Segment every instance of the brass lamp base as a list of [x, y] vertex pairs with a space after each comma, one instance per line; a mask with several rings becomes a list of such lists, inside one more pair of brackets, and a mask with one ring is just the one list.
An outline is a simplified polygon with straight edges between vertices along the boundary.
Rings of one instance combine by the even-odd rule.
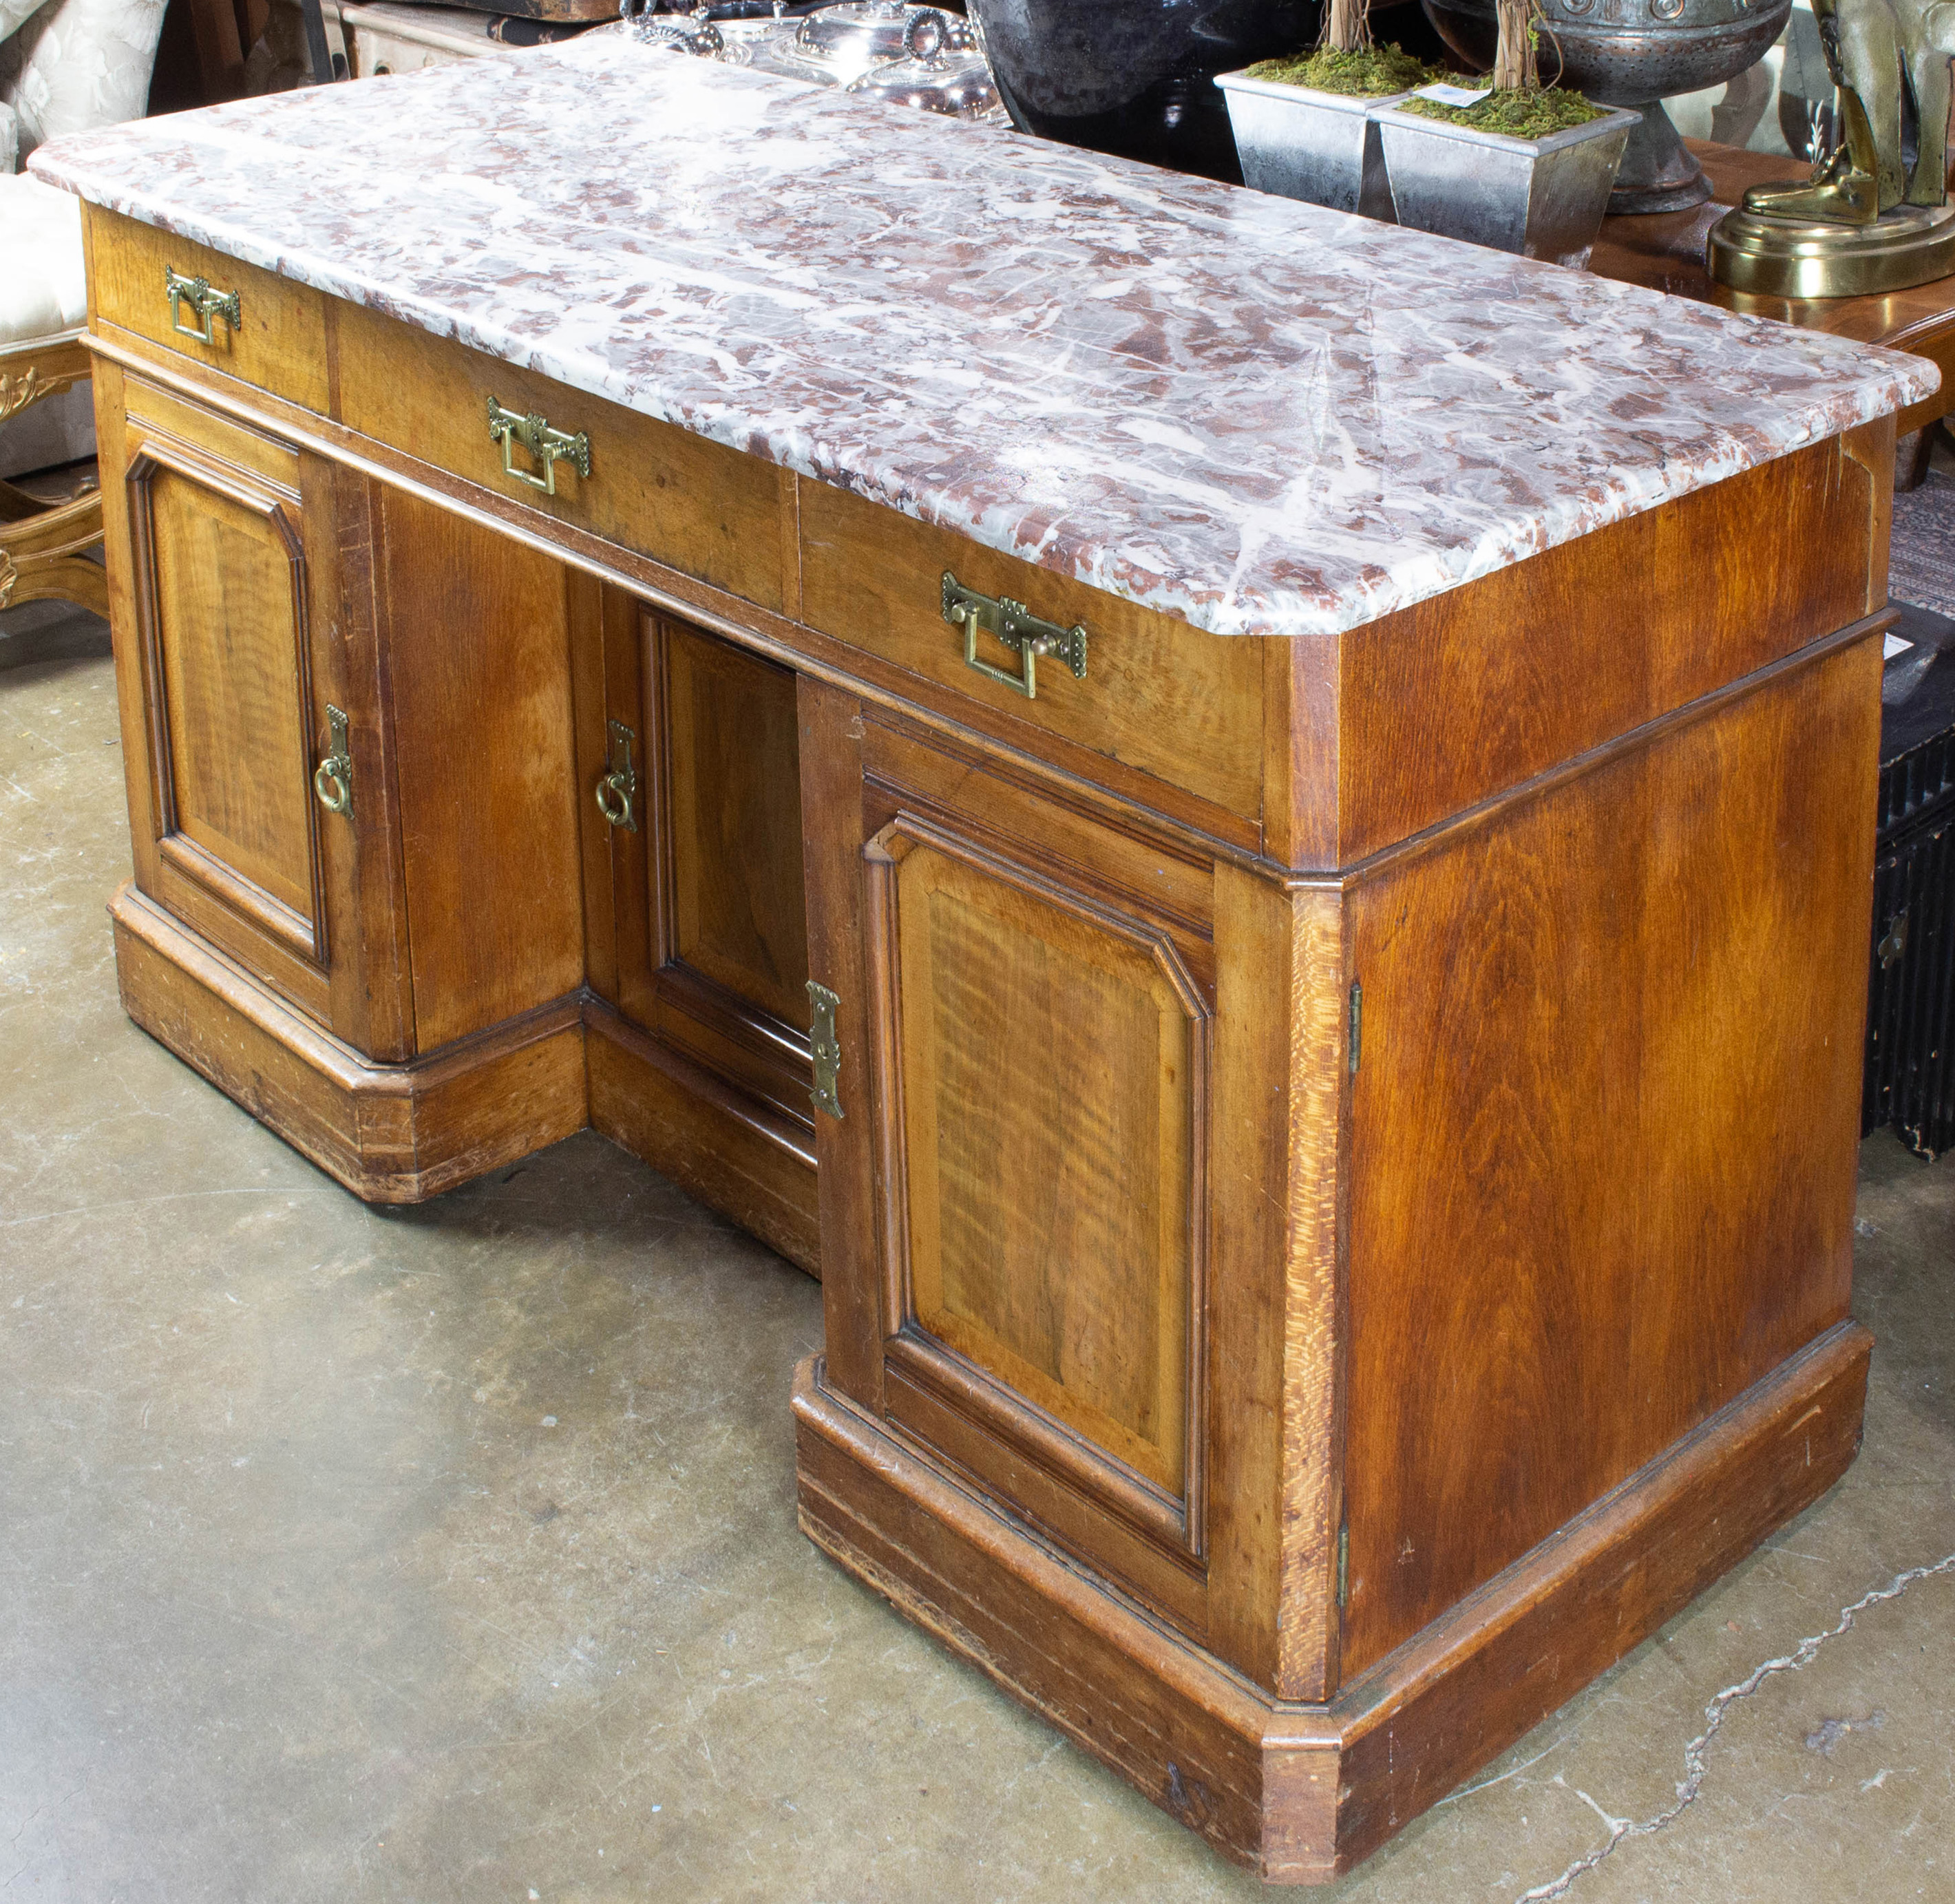
[[1708, 263], [1711, 278], [1730, 288], [1755, 294], [1797, 298], [1828, 298], [1875, 294], [1906, 288], [1955, 274], [1955, 206], [1923, 208], [1902, 206], [1863, 225], [1783, 218], [1734, 209], [1714, 225], [1708, 241]]

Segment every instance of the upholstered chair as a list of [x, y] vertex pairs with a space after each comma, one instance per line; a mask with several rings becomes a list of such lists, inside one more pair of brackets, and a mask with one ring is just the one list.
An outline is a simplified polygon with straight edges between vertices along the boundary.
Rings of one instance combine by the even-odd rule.
[[[139, 116], [144, 109], [165, 0], [0, 0], [0, 470], [11, 474], [88, 455], [94, 445], [84, 398], [90, 367], [80, 338], [86, 312], [85, 277], [78, 205], [71, 197], [19, 174], [20, 161], [45, 139]], [[0, 477], [0, 607], [49, 596], [69, 599], [106, 613], [104, 571], [87, 555], [101, 539], [101, 503], [96, 489], [49, 506]]]

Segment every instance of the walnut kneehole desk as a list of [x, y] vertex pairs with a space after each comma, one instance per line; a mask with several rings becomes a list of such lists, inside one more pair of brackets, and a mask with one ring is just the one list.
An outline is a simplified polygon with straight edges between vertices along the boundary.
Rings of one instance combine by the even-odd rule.
[[[591, 1125], [823, 1277], [826, 1346], [795, 1377], [801, 1525], [823, 1550], [1233, 1858], [1280, 1882], [1332, 1877], [1518, 1737], [1832, 1484], [1856, 1449], [1870, 1339], [1847, 1312], [1894, 412], [1932, 389], [1922, 366], [1141, 167], [897, 115], [616, 46], [513, 61], [490, 108], [444, 72], [250, 102], [43, 148], [36, 167], [89, 200], [92, 347], [135, 871], [112, 906], [122, 996], [134, 1019], [362, 1197], [418, 1200]], [[527, 141], [520, 212], [484, 112], [534, 125], [575, 102], [604, 133], [553, 172]], [[364, 185], [331, 202], [338, 153], [357, 153]]]

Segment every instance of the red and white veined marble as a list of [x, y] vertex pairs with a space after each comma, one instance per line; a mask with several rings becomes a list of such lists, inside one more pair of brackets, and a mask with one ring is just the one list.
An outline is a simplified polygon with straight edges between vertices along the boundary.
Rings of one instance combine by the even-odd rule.
[[1931, 394], [1937, 373], [1925, 362], [1242, 190], [695, 60], [603, 32], [556, 49], [272, 97], [71, 137], [39, 149], [32, 168], [86, 198], [1223, 634], [1338, 632]]

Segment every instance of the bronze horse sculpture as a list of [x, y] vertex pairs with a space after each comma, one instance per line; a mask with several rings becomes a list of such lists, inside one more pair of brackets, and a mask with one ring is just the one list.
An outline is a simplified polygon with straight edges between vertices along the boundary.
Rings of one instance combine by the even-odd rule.
[[[1814, 8], [1831, 76], [1840, 91], [1844, 137], [1804, 184], [1757, 187], [1746, 194], [1746, 209], [1773, 216], [1863, 225], [1899, 206], [1936, 208], [1947, 203], [1951, 60], [1955, 60], [1955, 0], [1815, 0]], [[1912, 168], [1905, 163], [1903, 140], [1903, 76], [1916, 111], [1916, 153]]]

